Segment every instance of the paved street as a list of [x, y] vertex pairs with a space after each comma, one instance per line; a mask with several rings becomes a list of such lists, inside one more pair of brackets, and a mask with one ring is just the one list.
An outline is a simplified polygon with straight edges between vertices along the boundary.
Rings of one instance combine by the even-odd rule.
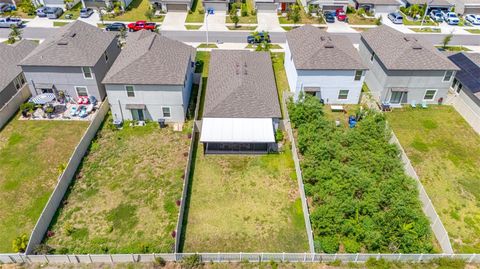
[[[246, 37], [251, 33], [240, 31], [209, 31], [209, 37], [211, 41], [217, 41], [225, 43], [246, 43]], [[199, 42], [201, 43], [206, 41], [206, 31], [167, 31], [165, 30], [160, 33], [170, 38], [185, 42]], [[59, 28], [32, 28], [27, 27], [23, 29], [23, 37], [31, 39], [43, 39], [55, 32]], [[453, 45], [465, 45], [480, 46], [480, 35], [454, 35], [450, 44]], [[421, 37], [433, 44], [440, 44], [445, 35], [446, 34], [412, 34], [412, 36]], [[285, 43], [285, 32], [271, 32], [270, 35], [273, 43]], [[360, 39], [360, 33], [332, 33], [335, 34], [341, 34], [349, 37], [353, 43], [358, 44]], [[0, 38], [7, 38], [10, 31], [9, 29], [0, 29]]]

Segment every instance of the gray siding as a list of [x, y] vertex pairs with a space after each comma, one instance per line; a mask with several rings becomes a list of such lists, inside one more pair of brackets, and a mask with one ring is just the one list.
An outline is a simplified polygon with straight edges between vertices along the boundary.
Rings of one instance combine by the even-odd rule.
[[106, 97], [106, 92], [104, 87], [101, 83], [106, 73], [109, 69], [120, 52], [120, 48], [118, 48], [116, 39], [114, 40], [106, 50], [109, 58], [107, 63], [104, 58], [103, 54], [92, 68], [93, 78], [89, 79], [85, 79], [81, 67], [66, 67], [44, 66], [22, 66], [26, 79], [33, 97], [41, 93], [40, 89], [36, 88], [35, 85], [46, 84], [53, 84], [56, 90], [65, 92], [69, 96], [73, 98], [78, 98], [75, 86], [87, 86], [88, 94], [95, 96], [98, 100], [102, 100]]
[[369, 68], [365, 80], [373, 94], [380, 102], [389, 101], [391, 93], [391, 88], [408, 88], [408, 94], [402, 99], [402, 103], [410, 103], [413, 101], [420, 103], [423, 101], [426, 89], [436, 89], [437, 93], [433, 101], [427, 101], [427, 103], [437, 103], [439, 98], [445, 99], [452, 80], [444, 82], [443, 79], [446, 71], [441, 70], [387, 70], [383, 64], [379, 61], [378, 57], [374, 56], [373, 63], [370, 59], [373, 51], [361, 40], [359, 48], [362, 60]]
[[13, 80], [11, 83], [6, 86], [5, 88], [0, 90], [0, 108], [2, 108], [17, 92], [17, 90], [14, 85]]

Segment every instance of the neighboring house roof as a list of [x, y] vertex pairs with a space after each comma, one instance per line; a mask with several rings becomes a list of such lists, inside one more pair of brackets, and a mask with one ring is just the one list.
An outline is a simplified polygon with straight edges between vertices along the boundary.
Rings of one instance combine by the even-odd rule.
[[399, 1], [395, 0], [354, 0], [359, 4], [364, 4], [381, 5], [393, 5], [400, 6], [401, 4]]
[[460, 81], [464, 87], [468, 88], [470, 91], [480, 99], [480, 53], [459, 53], [448, 56], [460, 69], [456, 74], [456, 79]]
[[458, 67], [449, 60], [446, 56], [441, 53], [433, 46], [427, 43], [418, 37], [408, 36], [387, 26], [383, 25], [381, 26], [361, 33], [362, 41], [373, 50], [375, 54], [386, 69], [391, 70], [458, 70]]
[[280, 107], [270, 55], [268, 52], [234, 51], [228, 50], [212, 50], [210, 58], [209, 76], [207, 84], [204, 110], [203, 117], [228, 118], [280, 118], [281, 114]]
[[309, 25], [305, 25], [288, 32], [287, 37], [288, 46], [292, 55], [294, 64], [297, 70], [343, 70], [366, 69], [368, 68], [363, 64], [359, 54], [348, 37], [340, 35], [332, 35], [316, 27]]
[[61, 28], [52, 36], [48, 38], [43, 42], [19, 64], [26, 66], [94, 66], [112, 42], [116, 38], [114, 33], [106, 32], [99, 28], [78, 20], [77, 20]]
[[195, 57], [195, 48], [180, 42], [162, 36], [153, 32], [143, 30], [143, 31], [128, 34], [126, 46], [122, 51], [106, 75], [102, 83], [109, 84], [133, 84], [156, 85], [184, 85], [186, 74], [189, 66]]
[[425, 0], [404, 0], [407, 2], [412, 5], [416, 4], [419, 5], [423, 5], [427, 3], [428, 1], [429, 6], [451, 6], [453, 5], [446, 0], [433, 0], [432, 2]]
[[14, 78], [18, 76], [22, 71], [22, 70], [18, 65], [20, 61], [32, 51], [34, 50], [37, 45], [37, 43], [33, 41], [26, 40], [22, 40], [12, 45], [8, 45], [0, 42], [0, 91], [1, 91], [12, 82]]

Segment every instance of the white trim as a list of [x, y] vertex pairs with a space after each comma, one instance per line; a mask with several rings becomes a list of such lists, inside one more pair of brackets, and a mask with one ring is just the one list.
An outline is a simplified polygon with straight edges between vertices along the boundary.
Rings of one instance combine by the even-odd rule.
[[85, 88], [87, 93], [87, 97], [90, 95], [88, 89], [88, 87], [86, 86], [74, 86], [77, 96], [77, 97], [81, 97], [78, 95], [78, 91], [77, 88]]
[[[92, 69], [93, 68], [89, 67], [84, 66], [86, 67], [81, 67], [81, 69], [84, 79], [93, 79], [93, 74]], [[86, 77], [85, 75], [84, 68], [88, 68], [90, 72], [89, 72], [91, 76], [92, 77]]]
[[[124, 85], [125, 91], [127, 98], [131, 98], [136, 97], [135, 89], [134, 85]], [[133, 96], [129, 96], [128, 93], [127, 87], [132, 87], [133, 91]]]
[[[444, 74], [444, 76], [442, 80], [444, 82], [451, 82], [453, 77], [455, 77], [455, 71], [451, 70], [446, 70]], [[445, 78], [447, 74], [447, 72], [452, 72], [451, 76], [450, 76], [449, 80], [445, 80]]]
[[[170, 106], [161, 106], [162, 112], [162, 117], [168, 119], [172, 117], [172, 113], [171, 108]], [[168, 108], [169, 110], [169, 112], [170, 116], [166, 117], [164, 114], [163, 108], [164, 110], [164, 108]]]
[[[423, 101], [431, 101], [435, 100], [435, 98], [438, 92], [438, 89], [426, 89], [424, 94]], [[435, 91], [435, 93], [432, 98], [433, 99], [425, 99], [425, 98], [427, 91]]]

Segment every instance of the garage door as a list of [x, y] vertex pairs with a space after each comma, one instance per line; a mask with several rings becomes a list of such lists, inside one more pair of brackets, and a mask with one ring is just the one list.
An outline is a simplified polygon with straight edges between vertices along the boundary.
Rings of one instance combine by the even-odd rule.
[[187, 11], [187, 5], [185, 4], [167, 4], [167, 11]]
[[480, 7], [465, 7], [464, 15], [465, 14], [480, 14]]
[[275, 12], [277, 8], [277, 4], [273, 3], [258, 3], [257, 1], [256, 6], [257, 10], [260, 11], [270, 11]]
[[375, 5], [375, 13], [389, 13], [397, 11], [398, 8], [399, 10], [399, 7], [394, 5]]
[[323, 11], [334, 11], [340, 8], [343, 9], [343, 6], [339, 5], [341, 6], [327, 5], [325, 5], [322, 7]]
[[228, 4], [226, 3], [208, 3], [204, 2], [204, 4], [205, 10], [212, 9], [215, 11], [227, 11], [228, 9]]

